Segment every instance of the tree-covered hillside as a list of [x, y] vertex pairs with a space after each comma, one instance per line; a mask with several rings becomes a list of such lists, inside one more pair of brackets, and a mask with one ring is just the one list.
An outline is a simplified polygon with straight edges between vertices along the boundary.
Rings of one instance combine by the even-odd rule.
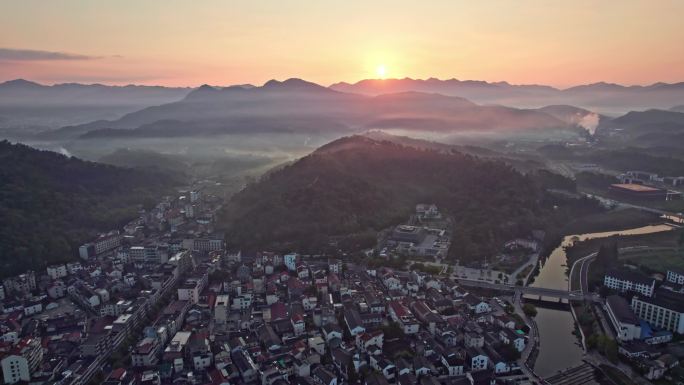
[[37, 150], [27, 146], [0, 141], [0, 238], [0, 274], [4, 276], [21, 272], [29, 268], [41, 268], [49, 264], [75, 258], [78, 246], [98, 233], [118, 227], [136, 216], [141, 204], [151, 205], [171, 187], [173, 181], [167, 176], [104, 165], [67, 157], [53, 152]]
[[332, 237], [343, 240], [354, 239], [359, 247], [373, 245], [376, 231], [405, 221], [419, 202], [434, 202], [453, 216], [455, 222], [451, 256], [463, 259], [473, 259], [497, 251], [505, 240], [515, 236], [528, 235], [532, 229], [543, 228], [558, 212], [536, 178], [524, 176], [502, 162], [486, 160], [452, 151], [438, 151], [415, 148], [359, 136], [353, 136], [332, 142], [293, 164], [266, 176], [234, 196], [225, 208], [222, 219], [229, 242], [243, 248], [272, 248], [276, 250], [296, 250], [302, 252], [322, 252]]

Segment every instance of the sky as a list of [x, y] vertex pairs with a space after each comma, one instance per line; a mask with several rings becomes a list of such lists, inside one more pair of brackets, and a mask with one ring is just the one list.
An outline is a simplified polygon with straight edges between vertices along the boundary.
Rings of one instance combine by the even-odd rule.
[[180, 86], [261, 84], [270, 79], [302, 78], [326, 85], [340, 81], [352, 82], [375, 77], [450, 78], [508, 82], [518, 84], [546, 84], [562, 88], [601, 81], [632, 85], [684, 81], [684, 1], [575, 0], [567, 1], [502, 0], [498, 1], [432, 1], [276, 0], [234, 1], [128, 0], [106, 1], [74, 0], [50, 1], [28, 0], [1, 0], [0, 5], [0, 81], [22, 78], [48, 84], [67, 82]]

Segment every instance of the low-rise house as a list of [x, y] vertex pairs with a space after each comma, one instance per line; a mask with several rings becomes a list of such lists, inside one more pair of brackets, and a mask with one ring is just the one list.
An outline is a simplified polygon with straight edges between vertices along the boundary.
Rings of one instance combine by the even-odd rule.
[[131, 353], [131, 363], [133, 367], [152, 367], [158, 364], [161, 347], [160, 342], [157, 338], [146, 337], [139, 342]]
[[401, 326], [405, 334], [416, 334], [419, 330], [420, 326], [416, 319], [406, 306], [404, 306], [401, 302], [397, 301], [391, 301], [389, 304], [389, 314], [391, 318]]
[[491, 311], [491, 306], [487, 302], [476, 296], [469, 293], [463, 297], [464, 302], [467, 304], [471, 311], [472, 311], [476, 314], [486, 313]]
[[[441, 362], [446, 369], [447, 375], [451, 377], [463, 375], [465, 370], [465, 360], [462, 354], [453, 350], [448, 352], [441, 356]], [[419, 375], [419, 370], [416, 368], [416, 374]]]
[[500, 341], [507, 345], [512, 345], [518, 352], [522, 352], [525, 348], [526, 344], [526, 339], [524, 335], [521, 335], [515, 332], [510, 329], [501, 329], [499, 333], [499, 337]]
[[489, 364], [489, 358], [484, 351], [480, 348], [467, 348], [467, 356], [469, 360], [470, 370], [474, 372], [487, 369]]
[[315, 369], [311, 371], [311, 376], [317, 384], [322, 385], [338, 385], [338, 380], [336, 375], [335, 375], [324, 367], [319, 365]]
[[362, 333], [367, 329], [363, 326], [363, 322], [360, 315], [357, 310], [350, 307], [346, 307], [344, 311], [344, 319], [348, 329], [351, 335], [355, 336]]
[[330, 342], [333, 339], [337, 339], [341, 340], [343, 335], [343, 331], [342, 330], [338, 325], [330, 323], [331, 324], [327, 324], [322, 327], [322, 331], [325, 338], [326, 342]]

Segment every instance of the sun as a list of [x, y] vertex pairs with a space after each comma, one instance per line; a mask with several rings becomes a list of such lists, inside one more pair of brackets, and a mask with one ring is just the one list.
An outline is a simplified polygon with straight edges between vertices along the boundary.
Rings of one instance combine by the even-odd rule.
[[384, 79], [386, 78], [387, 70], [385, 66], [386, 65], [381, 64], [376, 68], [376, 72], [378, 76], [380, 79]]

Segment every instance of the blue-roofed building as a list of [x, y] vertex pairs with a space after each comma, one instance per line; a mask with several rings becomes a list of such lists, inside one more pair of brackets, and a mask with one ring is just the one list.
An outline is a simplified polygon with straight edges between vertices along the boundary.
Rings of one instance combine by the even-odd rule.
[[641, 328], [641, 334], [640, 339], [647, 343], [652, 345], [670, 342], [673, 338], [672, 332], [665, 330], [660, 330], [654, 331], [648, 323], [648, 322], [642, 320], [640, 324]]

